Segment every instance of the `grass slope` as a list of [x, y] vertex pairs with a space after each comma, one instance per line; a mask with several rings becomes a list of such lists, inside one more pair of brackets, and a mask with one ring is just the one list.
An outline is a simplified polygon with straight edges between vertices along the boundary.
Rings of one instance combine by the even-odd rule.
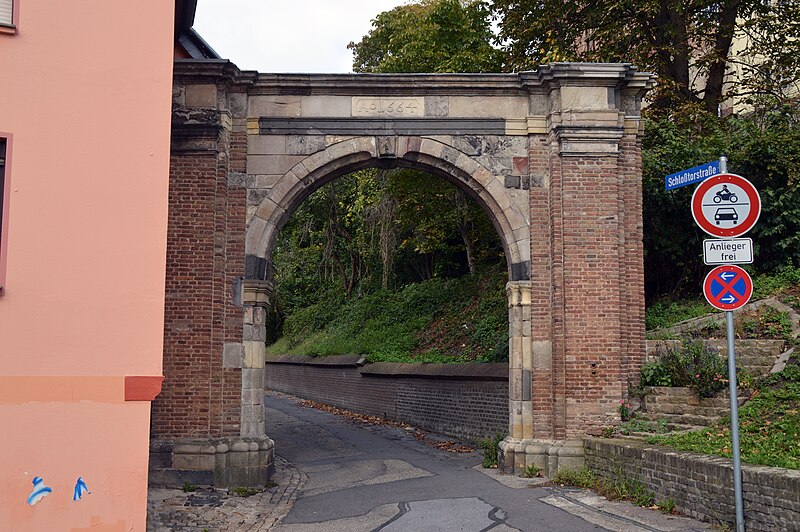
[[316, 356], [347, 354], [365, 354], [369, 361], [436, 362], [507, 361], [508, 325], [505, 289], [506, 273], [496, 268], [476, 275], [444, 280], [438, 279], [408, 285], [398, 290], [385, 290], [339, 304], [321, 302], [296, 312], [285, 321], [283, 337], [267, 348], [268, 354], [298, 354]]
[[[739, 410], [740, 438], [741, 455], [743, 462], [795, 469], [800, 469], [800, 368], [796, 363], [788, 366], [781, 372], [767, 377], [758, 383], [757, 391]], [[730, 419], [717, 426], [693, 432], [669, 436], [657, 436], [649, 438], [647, 442], [668, 445], [674, 449], [731, 457], [731, 442]]]

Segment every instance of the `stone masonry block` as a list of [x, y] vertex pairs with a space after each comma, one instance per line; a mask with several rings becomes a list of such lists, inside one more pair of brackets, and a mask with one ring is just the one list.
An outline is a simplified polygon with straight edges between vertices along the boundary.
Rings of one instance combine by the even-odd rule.
[[419, 152], [429, 155], [435, 158], [441, 158], [442, 153], [446, 146], [440, 142], [432, 140], [433, 139], [423, 138], [420, 144]]
[[248, 135], [248, 155], [276, 155], [287, 154], [286, 139], [288, 138], [284, 135]]
[[287, 172], [274, 184], [270, 191], [269, 198], [276, 204], [283, 209], [288, 205], [284, 202], [291, 198], [289, 194], [295, 189], [300, 182], [299, 177], [293, 172]]
[[282, 155], [277, 154], [273, 155], [251, 155], [247, 157], [247, 174], [284, 174], [290, 170], [305, 158], [300, 155]]
[[223, 367], [228, 368], [238, 368], [242, 367], [243, 348], [241, 343], [235, 342], [225, 342], [223, 349]]
[[531, 341], [532, 353], [532, 369], [537, 370], [548, 371], [552, 369], [552, 342], [548, 340]]
[[212, 84], [190, 84], [185, 86], [185, 103], [186, 107], [217, 108], [217, 93], [216, 86]]
[[285, 214], [285, 210], [276, 204], [271, 197], [267, 196], [262, 199], [256, 212], [257, 216], [266, 220], [273, 221], [281, 219]]
[[574, 87], [565, 86], [561, 88], [561, 102], [562, 110], [601, 110], [613, 108], [614, 102], [614, 89], [610, 89], [606, 87], [584, 87], [586, 86]]
[[242, 118], [246, 117], [247, 109], [247, 94], [243, 93], [230, 93], [228, 99], [229, 110], [234, 118]]
[[424, 112], [426, 117], [447, 117], [449, 114], [449, 98], [446, 96], [425, 96], [425, 108]]
[[320, 152], [316, 152], [300, 161], [300, 166], [305, 169], [305, 173], [309, 174], [329, 163], [334, 159], [330, 152], [326, 151], [322, 151]]
[[351, 114], [351, 97], [347, 96], [314, 95], [312, 96], [303, 96], [301, 99], [301, 113], [303, 117], [349, 117]]
[[290, 135], [286, 137], [286, 153], [292, 155], [308, 155], [326, 149], [325, 137], [320, 135], [316, 136], [304, 135]]
[[265, 348], [263, 342], [250, 341], [246, 342], [243, 342], [244, 350], [243, 362], [242, 367], [245, 368], [263, 368], [265, 361]]
[[248, 117], [298, 117], [302, 115], [301, 106], [301, 97], [293, 95], [255, 95], [248, 98]]
[[260, 205], [263, 199], [268, 195], [269, 191], [268, 189], [260, 188], [261, 189], [252, 188], [247, 190], [247, 205], [250, 206], [256, 205], [256, 206]]
[[271, 174], [269, 175], [248, 175], [247, 182], [248, 188], [260, 189], [261, 188], [272, 188], [283, 175], [281, 174]]
[[255, 216], [250, 222], [247, 229], [245, 245], [247, 253], [258, 255], [263, 235], [267, 228], [267, 221], [262, 218]]
[[504, 186], [507, 188], [521, 188], [521, 181], [520, 176], [516, 175], [505, 175], [504, 178]]
[[459, 151], [459, 155], [455, 163], [456, 167], [462, 170], [471, 176], [477, 171], [480, 166], [474, 159]]
[[528, 113], [528, 103], [527, 98], [522, 97], [460, 96], [449, 96], [449, 117], [475, 117], [498, 118], [517, 118], [526, 117]]

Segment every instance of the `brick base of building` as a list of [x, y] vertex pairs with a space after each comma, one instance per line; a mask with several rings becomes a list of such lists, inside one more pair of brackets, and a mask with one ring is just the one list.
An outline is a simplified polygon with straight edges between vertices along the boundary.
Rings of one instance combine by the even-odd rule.
[[261, 488], [267, 485], [274, 470], [274, 445], [273, 440], [266, 438], [223, 438], [211, 440], [151, 440], [149, 480], [152, 486], [179, 487], [186, 483], [196, 485], [212, 485], [218, 487], [248, 487]]

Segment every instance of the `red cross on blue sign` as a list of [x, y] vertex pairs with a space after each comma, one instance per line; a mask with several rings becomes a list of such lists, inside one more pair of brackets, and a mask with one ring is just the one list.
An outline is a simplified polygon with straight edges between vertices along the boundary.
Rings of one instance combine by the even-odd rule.
[[752, 281], [748, 273], [740, 267], [733, 265], [724, 265], [716, 267], [706, 276], [703, 287], [704, 294], [708, 302], [717, 309], [731, 311], [744, 306], [752, 296], [753, 286]]

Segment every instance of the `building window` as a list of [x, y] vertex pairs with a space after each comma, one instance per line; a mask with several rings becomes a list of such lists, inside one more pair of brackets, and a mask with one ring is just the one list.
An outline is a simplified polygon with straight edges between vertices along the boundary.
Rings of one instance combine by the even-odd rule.
[[15, 5], [18, 0], [0, 0], [0, 30], [8, 31], [10, 29], [14, 29], [16, 25], [17, 6]]
[[6, 271], [7, 232], [8, 226], [8, 188], [9, 182], [8, 169], [10, 166], [10, 136], [4, 136], [0, 132], [0, 296], [4, 294]]

